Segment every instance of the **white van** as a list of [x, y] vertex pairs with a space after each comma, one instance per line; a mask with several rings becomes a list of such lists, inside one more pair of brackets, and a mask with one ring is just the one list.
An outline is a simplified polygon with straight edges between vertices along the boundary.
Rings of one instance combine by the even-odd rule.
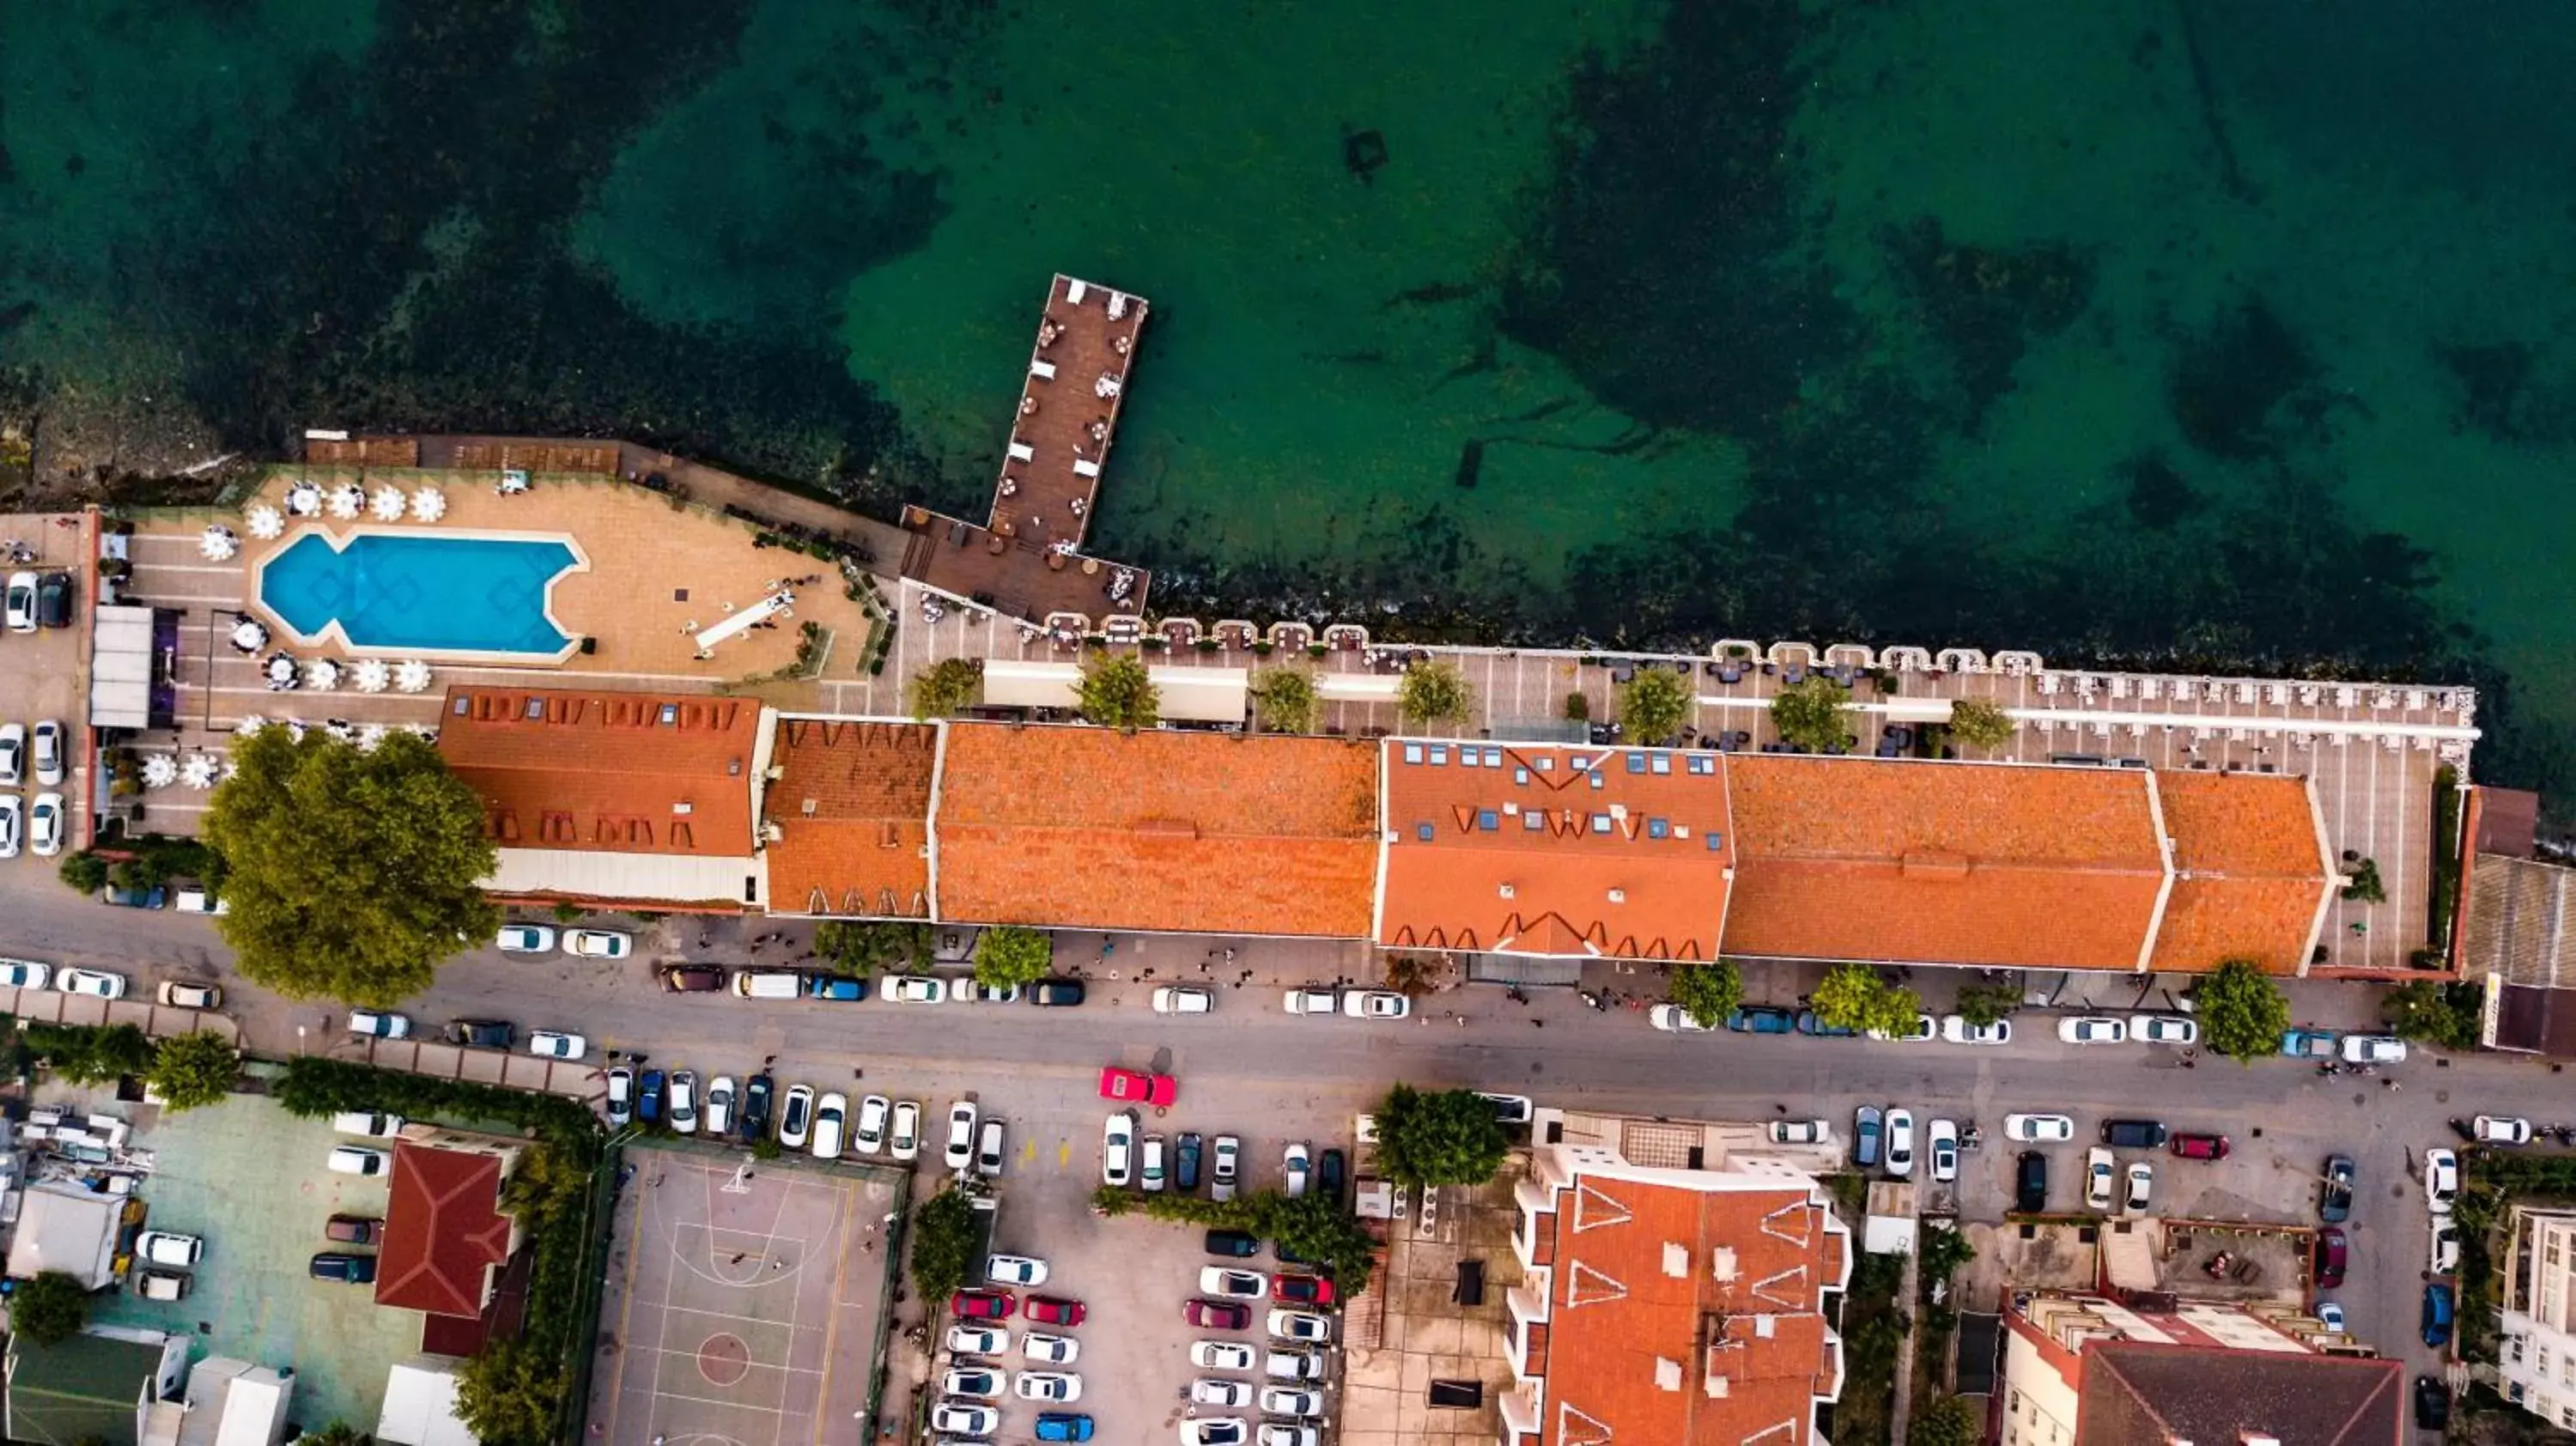
[[794, 971], [745, 969], [735, 972], [733, 983], [734, 990], [740, 997], [769, 1000], [791, 1000], [801, 997], [802, 977]]
[[219, 897], [211, 893], [201, 884], [192, 882], [178, 884], [173, 893], [173, 906], [178, 912], [212, 915], [221, 915], [229, 912], [228, 907]]
[[333, 1114], [333, 1127], [336, 1132], [372, 1138], [392, 1138], [399, 1135], [405, 1123], [402, 1117], [387, 1113], [368, 1111], [347, 1111]]

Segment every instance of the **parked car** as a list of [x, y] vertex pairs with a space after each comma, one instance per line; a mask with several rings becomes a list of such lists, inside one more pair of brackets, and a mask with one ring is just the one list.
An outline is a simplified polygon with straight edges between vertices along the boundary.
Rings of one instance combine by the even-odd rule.
[[1283, 1161], [1284, 1193], [1288, 1198], [1298, 1198], [1305, 1194], [1311, 1179], [1311, 1154], [1309, 1146], [1302, 1142], [1292, 1142], [1284, 1148]]
[[1971, 1024], [1963, 1015], [1951, 1014], [1942, 1019], [1942, 1038], [1948, 1043], [1976, 1045], [2008, 1045], [2013, 1037], [2010, 1019], [1999, 1019], [1990, 1024], [1982, 1025]]
[[2089, 1210], [2108, 1213], [2113, 1204], [2117, 1174], [2115, 1157], [2110, 1149], [2099, 1146], [2088, 1148], [2086, 1164], [2087, 1178], [2086, 1203]]
[[1890, 1177], [1908, 1178], [1913, 1171], [1915, 1145], [1913, 1119], [1909, 1110], [1893, 1108], [1886, 1112], [1885, 1167]]
[[920, 1144], [920, 1104], [908, 1100], [895, 1103], [892, 1113], [891, 1135], [888, 1146], [889, 1152], [896, 1161], [911, 1162], [917, 1158]]
[[2283, 1033], [2279, 1053], [2289, 1057], [2311, 1060], [2329, 1060], [2336, 1057], [2340, 1035], [2334, 1031], [2295, 1029]]
[[557, 938], [556, 932], [552, 927], [529, 923], [510, 923], [501, 927], [496, 938], [496, 947], [503, 953], [528, 954], [551, 953], [556, 948]]
[[1797, 1015], [1794, 1027], [1797, 1033], [1814, 1037], [1837, 1038], [1858, 1037], [1858, 1030], [1844, 1026], [1826, 1024], [1814, 1010], [1804, 1010]]
[[326, 1163], [331, 1172], [369, 1177], [384, 1176], [390, 1171], [391, 1155], [384, 1150], [359, 1146], [341, 1145], [331, 1148]]
[[1152, 994], [1152, 1006], [1155, 1012], [1163, 1014], [1204, 1014], [1213, 1012], [1215, 997], [1213, 989], [1197, 986], [1160, 986]]
[[2390, 1065], [2404, 1062], [2408, 1054], [2406, 1042], [2391, 1035], [2351, 1034], [2343, 1037], [2340, 1043], [2340, 1055], [2344, 1062], [2353, 1064]]
[[992, 1407], [967, 1400], [943, 1399], [936, 1404], [931, 1413], [933, 1431], [959, 1436], [979, 1438], [991, 1436], [999, 1427], [1000, 1413]]
[[1034, 1440], [1047, 1443], [1079, 1443], [1093, 1441], [1094, 1421], [1088, 1414], [1057, 1412], [1045, 1412], [1038, 1415], [1034, 1428]]
[[1535, 1111], [1534, 1100], [1524, 1095], [1484, 1091], [1477, 1091], [1478, 1096], [1493, 1106], [1498, 1122], [1508, 1127], [1526, 1126], [1532, 1121]]
[[23, 786], [27, 731], [23, 724], [12, 722], [0, 725], [0, 787], [15, 789]]
[[667, 992], [690, 993], [705, 993], [720, 992], [728, 987], [730, 971], [720, 966], [703, 964], [679, 964], [665, 967], [660, 974], [662, 986]]
[[1748, 1006], [1731, 1011], [1726, 1021], [1726, 1028], [1733, 1032], [1767, 1035], [1785, 1035], [1795, 1032], [1796, 1014], [1790, 1010], [1768, 1006]]
[[2451, 1211], [2459, 1190], [2460, 1178], [2457, 1157], [2451, 1150], [2436, 1148], [2425, 1151], [2424, 1180], [2429, 1211], [2434, 1214], [2445, 1214]]
[[1649, 1008], [1649, 1023], [1655, 1029], [1667, 1032], [1707, 1032], [1710, 1026], [1701, 1023], [1681, 1006], [1670, 1003], [1658, 1003]]
[[2341, 1227], [2329, 1226], [2316, 1233], [2313, 1246], [2313, 1277], [2316, 1288], [2328, 1290], [2339, 1288], [2344, 1284], [2348, 1260], [2348, 1240]]
[[22, 850], [25, 826], [23, 798], [15, 793], [0, 794], [0, 859], [16, 858]]
[[1023, 1370], [1014, 1381], [1014, 1392], [1020, 1399], [1061, 1404], [1070, 1404], [1080, 1399], [1082, 1392], [1081, 1376], [1065, 1372]]
[[586, 1055], [587, 1043], [583, 1035], [566, 1031], [536, 1030], [531, 1033], [528, 1046], [530, 1054], [538, 1057], [577, 1062]]
[[2013, 1113], [2005, 1115], [2004, 1132], [2007, 1140], [2026, 1143], [2060, 1143], [2074, 1139], [2074, 1123], [2070, 1116], [2060, 1114]]
[[1791, 1119], [1768, 1122], [1767, 1130], [1770, 1141], [1775, 1144], [1825, 1145], [1830, 1143], [1830, 1127], [1827, 1121], [1820, 1119]]
[[121, 999], [127, 991], [127, 980], [121, 975], [106, 971], [82, 968], [66, 967], [59, 970], [55, 977], [55, 987], [59, 992], [108, 1000]]
[[2518, 1146], [2529, 1143], [2533, 1136], [2533, 1128], [2527, 1119], [2480, 1115], [2472, 1119], [2472, 1135], [2478, 1143], [2493, 1145]]
[[371, 1284], [375, 1279], [376, 1261], [374, 1256], [335, 1252], [325, 1252], [312, 1255], [307, 1272], [312, 1279], [349, 1284]]
[[145, 1299], [164, 1302], [174, 1302], [186, 1299], [192, 1279], [186, 1275], [158, 1269], [144, 1268], [136, 1271], [134, 1277], [138, 1291]]
[[1237, 1303], [1196, 1299], [1185, 1302], [1184, 1315], [1187, 1323], [1196, 1327], [1223, 1329], [1242, 1329], [1248, 1327], [1251, 1317], [1250, 1307]]
[[2454, 1324], [2455, 1299], [2452, 1289], [2447, 1283], [2436, 1282], [2427, 1285], [2424, 1290], [2421, 1314], [2421, 1338], [2427, 1347], [2439, 1349], [2449, 1344]]
[[2450, 1275], [2458, 1269], [2460, 1254], [2460, 1234], [2453, 1215], [2430, 1217], [2429, 1273], [2436, 1275]]
[[781, 1102], [778, 1141], [784, 1148], [803, 1149], [807, 1145], [812, 1126], [812, 1114], [817, 1093], [810, 1086], [801, 1083], [789, 1087]]
[[1242, 1408], [1251, 1406], [1255, 1399], [1255, 1389], [1249, 1381], [1210, 1377], [1202, 1377], [1193, 1381], [1189, 1395], [1191, 1404], [1223, 1408]]
[[1180, 1446], [1250, 1446], [1251, 1438], [1249, 1426], [1241, 1417], [1186, 1419], [1180, 1423]]
[[2347, 1333], [2346, 1313], [2339, 1303], [2328, 1300], [2317, 1300], [2312, 1309], [2313, 1316], [2328, 1330], [2338, 1333]]
[[2019, 1213], [2038, 1214], [2045, 1212], [2048, 1179], [2047, 1160], [2043, 1152], [2023, 1151], [2018, 1157], [2016, 1169], [2015, 1208]]
[[1309, 1422], [1264, 1421], [1259, 1428], [1256, 1446], [1322, 1446], [1321, 1428]]
[[2131, 1040], [2144, 1043], [2183, 1046], [2196, 1045], [2198, 1038], [2197, 1023], [2191, 1019], [2177, 1014], [2132, 1014], [2127, 1021]]
[[942, 1374], [942, 1392], [949, 1397], [971, 1399], [998, 1400], [1004, 1396], [1006, 1373], [993, 1367], [978, 1365], [951, 1367]]
[[2144, 1161], [2134, 1161], [2128, 1167], [2126, 1173], [2126, 1187], [2123, 1203], [2123, 1214], [2130, 1216], [2144, 1215], [2150, 1207], [2153, 1183], [2153, 1166]]
[[1865, 1169], [1877, 1166], [1883, 1134], [1883, 1116], [1876, 1107], [1862, 1106], [1855, 1111], [1853, 1158], [1855, 1166]]
[[134, 1248], [137, 1256], [150, 1264], [184, 1269], [193, 1267], [203, 1257], [204, 1243], [200, 1237], [160, 1230], [146, 1230], [137, 1237]]
[[734, 1080], [728, 1076], [719, 1076], [708, 1083], [701, 1121], [704, 1132], [713, 1137], [722, 1138], [728, 1134], [733, 1123], [738, 1096]]
[[987, 1179], [998, 1178], [1003, 1172], [1005, 1161], [1005, 1122], [1001, 1117], [985, 1115], [979, 1125], [976, 1170], [979, 1175]]
[[1260, 1240], [1249, 1232], [1232, 1229], [1208, 1229], [1203, 1236], [1203, 1248], [1206, 1254], [1234, 1258], [1247, 1258], [1259, 1254]]
[[951, 1326], [946, 1334], [946, 1344], [952, 1355], [1001, 1355], [1008, 1350], [1011, 1338], [1008, 1329], [996, 1326], [959, 1323]]
[[1268, 1282], [1261, 1273], [1218, 1266], [1202, 1267], [1199, 1278], [1199, 1288], [1202, 1293], [1211, 1296], [1228, 1298], [1261, 1299], [1268, 1293]]
[[43, 990], [49, 986], [52, 973], [51, 965], [39, 962], [11, 959], [0, 959], [0, 986], [22, 989]]
[[1272, 1275], [1269, 1282], [1271, 1294], [1279, 1300], [1312, 1305], [1330, 1305], [1336, 1302], [1336, 1292], [1332, 1280], [1320, 1276], [1282, 1272]]
[[405, 1039], [411, 1035], [411, 1023], [407, 1017], [398, 1013], [368, 1010], [355, 1010], [350, 1014], [347, 1028], [351, 1034], [367, 1037], [389, 1039]]
[[744, 1083], [737, 1137], [747, 1143], [766, 1137], [769, 1129], [774, 1095], [774, 1082], [767, 1073], [751, 1075]]
[[65, 797], [57, 792], [43, 792], [34, 799], [29, 814], [27, 847], [37, 857], [54, 857], [61, 852], [67, 819]]
[[1016, 1299], [1009, 1292], [969, 1289], [956, 1292], [950, 1297], [951, 1315], [961, 1319], [1006, 1319], [1012, 1316], [1017, 1306]]
[[2100, 1128], [2101, 1142], [2116, 1149], [2158, 1149], [2166, 1146], [2169, 1136], [2167, 1129], [2161, 1122], [2139, 1119], [2112, 1119], [2104, 1122]]
[[1078, 979], [1049, 977], [1037, 980], [1029, 986], [1028, 999], [1032, 1005], [1040, 1007], [1077, 1007], [1084, 1003], [1087, 996], [1087, 986]]
[[810, 1152], [814, 1158], [822, 1160], [838, 1159], [843, 1155], [850, 1106], [846, 1096], [838, 1091], [821, 1094], [815, 1109], [811, 1137]]
[[368, 1138], [385, 1139], [397, 1137], [405, 1125], [404, 1117], [386, 1112], [365, 1110], [336, 1112], [331, 1119], [335, 1132]]
[[1177, 1082], [1171, 1076], [1145, 1073], [1115, 1066], [1103, 1067], [1099, 1077], [1098, 1094], [1100, 1098], [1114, 1101], [1143, 1104], [1156, 1108], [1169, 1108], [1177, 1098]]
[[31, 571], [21, 571], [10, 574], [6, 586], [5, 616], [7, 629], [12, 632], [31, 633], [37, 631], [36, 616], [37, 575]]
[[2419, 1430], [2439, 1432], [2446, 1429], [2450, 1415], [2451, 1398], [2448, 1390], [2441, 1380], [2431, 1375], [2420, 1375], [2415, 1378], [2412, 1395], [2414, 1422]]
[[1079, 1342], [1071, 1336], [1032, 1331], [1023, 1338], [1022, 1347], [1024, 1357], [1033, 1362], [1055, 1365], [1073, 1364], [1079, 1357]]
[[1959, 1134], [1955, 1122], [1946, 1118], [1934, 1118], [1925, 1126], [1926, 1149], [1930, 1163], [1930, 1178], [1937, 1183], [1948, 1183], [1956, 1180], [1959, 1167]]
[[451, 1022], [447, 1032], [448, 1042], [461, 1046], [508, 1049], [515, 1038], [515, 1027], [507, 1021], [483, 1019], [459, 1019]]
[[1277, 1338], [1300, 1342], [1327, 1342], [1332, 1334], [1330, 1318], [1320, 1313], [1281, 1308], [1270, 1311], [1267, 1320], [1268, 1333]]
[[2176, 1158], [2207, 1161], [2216, 1161], [2226, 1159], [2232, 1151], [2232, 1143], [2227, 1135], [2204, 1132], [2178, 1132], [2170, 1135], [2168, 1141], [2168, 1152]]
[[1336, 989], [1322, 987], [1300, 987], [1287, 990], [1284, 995], [1283, 1006], [1286, 1012], [1293, 1015], [1336, 1015], [1339, 1011], [1339, 995]]
[[39, 787], [52, 788], [61, 785], [66, 775], [65, 732], [62, 722], [48, 719], [37, 721], [32, 734], [32, 766]]
[[1033, 1295], [1027, 1298], [1026, 1318], [1032, 1322], [1077, 1328], [1087, 1317], [1087, 1310], [1082, 1302], [1068, 1298], [1038, 1295]]
[[[1173, 1187], [1181, 1193], [1194, 1193], [1200, 1183], [1203, 1153], [1203, 1138], [1196, 1132], [1182, 1132], [1174, 1141]], [[1339, 1179], [1327, 1183], [1327, 1193], [1338, 1202]]]
[[804, 976], [804, 994], [809, 999], [834, 1002], [860, 1002], [868, 998], [868, 982], [863, 979], [817, 973]]
[[1324, 1412], [1325, 1400], [1322, 1392], [1304, 1388], [1266, 1385], [1262, 1390], [1261, 1409], [1267, 1415], [1301, 1418], [1318, 1417]]
[[638, 1118], [647, 1124], [661, 1122], [664, 1117], [664, 1102], [666, 1090], [666, 1074], [658, 1069], [646, 1070], [639, 1078], [637, 1112]]
[[1323, 1375], [1323, 1359], [1320, 1353], [1306, 1349], [1272, 1349], [1265, 1355], [1264, 1372], [1271, 1378], [1292, 1381], [1320, 1380]]
[[1918, 1013], [1911, 1026], [1901, 1031], [1893, 1032], [1873, 1030], [1867, 1032], [1870, 1038], [1888, 1042], [1925, 1042], [1938, 1039], [1940, 1034], [1940, 1021], [1928, 1013]]
[[632, 1121], [634, 1100], [634, 1081], [632, 1069], [619, 1065], [606, 1071], [604, 1078], [605, 1086], [604, 1110], [607, 1122], [612, 1130], [622, 1128]]
[[198, 883], [179, 883], [173, 896], [173, 906], [178, 912], [203, 915], [227, 915], [230, 911], [228, 903]]
[[1191, 1358], [1194, 1365], [1202, 1369], [1240, 1371], [1250, 1371], [1257, 1363], [1257, 1351], [1251, 1345], [1235, 1341], [1201, 1340], [1194, 1343], [1191, 1349]]
[[72, 581], [68, 572], [54, 571], [42, 575], [38, 584], [36, 608], [38, 622], [43, 628], [56, 629], [69, 627], [71, 619], [71, 597]]
[[1103, 1178], [1106, 1185], [1122, 1189], [1133, 1182], [1135, 1138], [1135, 1119], [1131, 1112], [1119, 1111], [1108, 1114], [1104, 1127]]
[[1027, 1256], [997, 1253], [988, 1256], [985, 1265], [985, 1277], [989, 1283], [1008, 1286], [1032, 1287], [1044, 1284], [1049, 1274], [1049, 1267], [1044, 1260]]
[[884, 1096], [871, 1094], [864, 1097], [860, 1104], [853, 1132], [853, 1146], [862, 1155], [873, 1156], [883, 1152], [892, 1112], [891, 1102]]
[[2077, 1045], [2126, 1043], [2128, 1036], [2126, 1026], [2121, 1020], [2104, 1016], [2081, 1016], [2059, 1020], [2058, 1035], [2061, 1042]]
[[1408, 1017], [1411, 1007], [1410, 1000], [1400, 993], [1388, 990], [1351, 990], [1342, 996], [1342, 1012], [1346, 1017], [1376, 1020], [1393, 1020]]
[[1236, 1193], [1239, 1163], [1240, 1143], [1237, 1137], [1230, 1135], [1220, 1135], [1214, 1140], [1211, 1167], [1211, 1199], [1220, 1203], [1232, 1200]]
[[218, 986], [190, 981], [172, 981], [162, 981], [156, 990], [156, 999], [159, 1004], [166, 1007], [208, 1010], [219, 1009], [222, 999], [222, 991]]
[[978, 1108], [973, 1102], [960, 1100], [952, 1104], [943, 1158], [944, 1165], [953, 1172], [968, 1169], [973, 1160]]
[[2355, 1194], [2357, 1163], [2349, 1156], [2337, 1155], [2326, 1160], [2319, 1204], [2319, 1218], [2325, 1224], [2341, 1224], [2349, 1218]]
[[326, 1220], [325, 1238], [338, 1244], [373, 1245], [380, 1242], [383, 1231], [382, 1218], [343, 1214], [333, 1214]]
[[614, 961], [628, 958], [632, 951], [632, 935], [619, 931], [582, 928], [565, 930], [561, 939], [561, 952], [576, 957]]

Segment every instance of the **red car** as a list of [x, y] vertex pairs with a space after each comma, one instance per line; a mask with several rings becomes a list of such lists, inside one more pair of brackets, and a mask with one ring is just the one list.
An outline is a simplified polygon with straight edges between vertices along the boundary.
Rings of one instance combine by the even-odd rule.
[[[964, 1290], [951, 1297], [952, 1314], [961, 1319], [1007, 1319], [1014, 1313], [1016, 1302], [1009, 1292], [978, 1290]], [[1037, 1299], [1032, 1298], [1032, 1316]]]
[[1281, 1273], [1272, 1277], [1272, 1293], [1276, 1299], [1315, 1305], [1330, 1305], [1335, 1303], [1336, 1296], [1333, 1284], [1330, 1280], [1315, 1276]]
[[2334, 1289], [2344, 1285], [2347, 1264], [2347, 1239], [2342, 1229], [2328, 1226], [2317, 1233], [2314, 1254], [2314, 1284], [2320, 1289]]
[[1113, 1066], [1102, 1069], [1098, 1092], [1103, 1099], [1129, 1103], [1140, 1103], [1159, 1108], [1169, 1107], [1177, 1098], [1177, 1083], [1172, 1077], [1158, 1074], [1151, 1075]]
[[2169, 1138], [2168, 1147], [2171, 1154], [2179, 1158], [2212, 1161], [2222, 1160], [2228, 1157], [2232, 1147], [2228, 1137], [2222, 1134], [2204, 1133], [2176, 1133]]
[[1250, 1324], [1251, 1312], [1248, 1306], [1237, 1303], [1198, 1299], [1193, 1299], [1185, 1303], [1185, 1320], [1193, 1326], [1221, 1329], [1245, 1329]]
[[1082, 1324], [1088, 1312], [1080, 1301], [1052, 1296], [1032, 1295], [1027, 1300], [1026, 1319], [1032, 1322], [1072, 1327]]

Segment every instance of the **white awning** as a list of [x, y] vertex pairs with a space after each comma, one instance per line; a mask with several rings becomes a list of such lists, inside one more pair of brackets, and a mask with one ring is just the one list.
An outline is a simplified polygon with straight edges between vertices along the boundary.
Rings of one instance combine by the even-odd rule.
[[1947, 723], [1952, 716], [1953, 700], [1933, 697], [1919, 698], [1900, 696], [1885, 699], [1870, 708], [1892, 723]]
[[146, 607], [104, 604], [95, 608], [89, 719], [91, 726], [136, 729], [148, 728], [153, 637], [153, 609]]
[[726, 904], [756, 908], [766, 906], [765, 860], [616, 851], [502, 847], [497, 850], [497, 870], [482, 883], [487, 892], [509, 895], [563, 895], [581, 899], [688, 904]]
[[1080, 705], [1079, 686], [1082, 669], [1075, 663], [992, 659], [984, 663], [982, 700], [985, 706], [1075, 709]]
[[1160, 713], [1163, 718], [1188, 721], [1239, 723], [1246, 717], [1249, 673], [1247, 669], [1177, 665], [1149, 668], [1150, 678], [1160, 694]]
[[1317, 680], [1319, 697], [1324, 700], [1368, 703], [1394, 701], [1400, 690], [1402, 676], [1364, 673], [1327, 673], [1318, 674]]

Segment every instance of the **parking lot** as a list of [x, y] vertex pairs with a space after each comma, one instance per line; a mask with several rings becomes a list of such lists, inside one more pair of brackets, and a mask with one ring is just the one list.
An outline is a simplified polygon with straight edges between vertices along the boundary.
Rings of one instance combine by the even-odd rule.
[[[0, 729], [14, 724], [26, 730], [31, 747], [39, 722], [55, 722], [62, 727], [62, 777], [53, 783], [41, 782], [31, 755], [20, 783], [0, 785], [0, 792], [18, 798], [22, 820], [41, 795], [60, 793], [65, 807], [63, 853], [82, 847], [86, 839], [86, 631], [88, 569], [80, 555], [85, 534], [79, 526], [57, 526], [55, 517], [44, 515], [0, 514], [0, 543], [17, 542], [36, 553], [35, 563], [0, 562], [0, 576], [69, 574], [72, 625], [27, 631], [0, 630]], [[21, 823], [21, 845], [15, 857], [0, 858], [0, 872], [53, 872], [59, 858], [38, 856]]]

